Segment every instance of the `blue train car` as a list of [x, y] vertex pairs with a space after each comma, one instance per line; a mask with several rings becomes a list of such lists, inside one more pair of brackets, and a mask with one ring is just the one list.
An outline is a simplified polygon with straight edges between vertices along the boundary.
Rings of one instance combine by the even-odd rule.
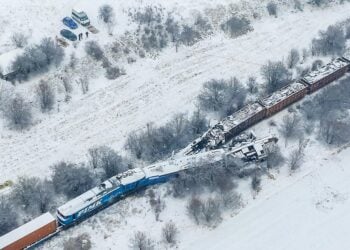
[[69, 226], [77, 222], [82, 220], [114, 202], [116, 200], [140, 188], [147, 186], [148, 182], [142, 169], [137, 168], [125, 172], [111, 178], [94, 188], [71, 200], [57, 209], [57, 217], [60, 224], [64, 226]]

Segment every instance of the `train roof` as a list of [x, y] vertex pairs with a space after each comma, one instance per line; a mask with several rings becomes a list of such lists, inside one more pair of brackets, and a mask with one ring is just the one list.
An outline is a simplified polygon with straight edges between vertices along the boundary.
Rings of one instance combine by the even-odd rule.
[[4, 249], [7, 246], [19, 240], [33, 232], [57, 220], [49, 213], [46, 213], [42, 215], [19, 227], [12, 231], [0, 237], [0, 249]]
[[251, 118], [264, 109], [264, 108], [260, 103], [256, 102], [247, 105], [238, 111], [229, 116], [225, 118], [216, 125], [217, 126], [222, 128], [224, 132], [228, 132], [233, 128]]
[[69, 201], [63, 205], [58, 208], [58, 211], [64, 216], [68, 216], [74, 213], [79, 211], [84, 208], [98, 200], [104, 195], [117, 188], [122, 185], [127, 185], [135, 182], [144, 178], [145, 174], [141, 169], [135, 168], [114, 176], [100, 184], [99, 186], [95, 187], [75, 198]]
[[268, 108], [275, 105], [276, 104], [287, 98], [300, 91], [307, 88], [308, 87], [304, 84], [300, 82], [294, 82], [276, 91], [270, 95], [264, 98], [260, 101], [264, 106]]
[[188, 169], [197, 165], [198, 164], [203, 162], [210, 163], [216, 162], [222, 159], [224, 152], [223, 148], [222, 149], [214, 150], [200, 153], [195, 155], [189, 156], [183, 156], [171, 159], [167, 161], [154, 164], [143, 168], [147, 178], [159, 176], [163, 176], [179, 172], [180, 171]]
[[338, 58], [325, 65], [317, 70], [311, 72], [303, 78], [303, 80], [312, 85], [321, 79], [325, 77], [350, 64], [348, 60], [343, 58]]

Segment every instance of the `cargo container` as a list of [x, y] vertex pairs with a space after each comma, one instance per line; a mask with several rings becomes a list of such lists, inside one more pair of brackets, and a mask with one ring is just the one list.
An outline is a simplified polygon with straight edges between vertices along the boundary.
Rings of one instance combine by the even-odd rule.
[[53, 233], [57, 230], [57, 225], [56, 220], [50, 213], [46, 213], [42, 215], [29, 222], [6, 234], [0, 237], [0, 249], [5, 250], [16, 250], [23, 249], [28, 246], [29, 246], [38, 241]]

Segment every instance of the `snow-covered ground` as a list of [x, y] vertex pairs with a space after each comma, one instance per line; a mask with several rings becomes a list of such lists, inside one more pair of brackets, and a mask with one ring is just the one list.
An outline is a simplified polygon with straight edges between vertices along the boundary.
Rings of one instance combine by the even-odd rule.
[[[180, 47], [177, 54], [172, 46], [153, 59], [139, 59], [136, 63], [124, 66], [127, 74], [113, 81], [106, 80], [98, 66], [92, 67], [91, 89], [87, 95], [76, 94], [68, 105], [63, 103], [48, 115], [39, 115], [34, 126], [29, 131], [13, 132], [0, 122], [0, 183], [6, 180], [15, 180], [19, 175], [47, 177], [50, 173], [49, 166], [62, 159], [77, 162], [86, 160], [87, 149], [95, 145], [108, 145], [122, 152], [126, 137], [130, 132], [144, 128], [147, 122], [164, 123], [175, 113], [192, 111], [195, 107], [195, 99], [205, 81], [214, 78], [227, 78], [235, 76], [244, 81], [248, 76], [260, 74], [260, 67], [268, 60], [279, 60], [285, 57], [291, 48], [305, 49], [319, 31], [349, 17], [350, 2], [323, 9], [306, 9], [302, 12], [285, 10], [278, 18], [265, 16], [253, 22], [254, 31], [236, 39], [230, 39], [218, 32], [191, 47]], [[350, 207], [348, 197], [350, 190], [347, 180], [350, 174], [346, 166], [350, 149], [346, 149], [339, 153], [334, 149], [327, 149], [311, 138], [307, 150], [308, 156], [302, 169], [291, 177], [285, 169], [276, 174], [276, 180], [264, 179], [262, 192], [253, 200], [247, 183], [242, 183], [239, 188], [246, 204], [237, 215], [228, 213], [223, 214], [223, 221], [215, 230], [196, 226], [188, 217], [185, 210], [186, 200], [164, 197], [166, 206], [160, 217], [161, 222], [156, 222], [146, 197], [131, 197], [114, 205], [85, 222], [64, 232], [60, 236], [44, 245], [43, 249], [61, 249], [63, 239], [86, 231], [91, 235], [94, 249], [128, 249], [129, 238], [136, 229], [146, 231], [159, 242], [162, 224], [170, 220], [174, 221], [180, 229], [178, 249], [348, 249], [350, 245], [348, 238], [350, 219], [346, 212]], [[0, 54], [12, 48], [8, 39], [15, 29], [31, 35], [30, 41], [35, 42], [45, 36], [55, 36], [62, 27], [61, 20], [78, 1], [64, 0], [59, 1], [45, 0], [2, 0], [0, 7]], [[203, 0], [183, 1], [145, 0], [119, 1], [105, 0], [100, 2], [113, 4], [117, 13], [117, 26], [114, 34], [122, 34], [128, 27], [127, 8], [158, 4], [163, 5], [167, 11], [174, 11], [189, 19], [194, 11], [203, 11], [207, 8], [215, 8], [220, 4], [228, 9], [229, 4], [240, 3], [249, 10], [254, 2], [261, 13], [267, 1], [245, 1], [233, 0], [207, 1]], [[95, 1], [88, 0], [83, 3], [92, 21], [102, 31], [92, 38], [104, 43], [113, 41], [98, 21]], [[39, 79], [15, 87], [21, 92], [32, 98], [34, 85]], [[255, 130], [263, 137], [270, 129], [266, 121]], [[84, 56], [82, 43], [77, 49], [78, 57]], [[157, 249], [166, 249], [165, 244], [157, 242]], [[49, 72], [45, 77], [51, 77], [55, 72]], [[167, 185], [160, 188], [164, 194]], [[278, 121], [282, 114], [279, 114], [274, 120]]]
[[[29, 130], [22, 133], [14, 132], [4, 128], [0, 133], [0, 153], [2, 174], [0, 178], [0, 182], [22, 175], [50, 174], [48, 167], [60, 160], [83, 161], [86, 155], [87, 149], [95, 145], [109, 145], [121, 151], [126, 137], [131, 131], [144, 128], [147, 122], [161, 123], [170, 118], [174, 113], [185, 112], [193, 109], [195, 104], [195, 98], [204, 82], [212, 78], [228, 78], [234, 76], [244, 80], [251, 75], [259, 75], [260, 67], [268, 60], [278, 60], [286, 56], [290, 48], [303, 48], [308, 47], [312, 38], [316, 36], [319, 30], [324, 29], [329, 25], [347, 19], [350, 3], [321, 10], [316, 10], [285, 14], [278, 18], [267, 17], [254, 23], [254, 31], [237, 39], [230, 39], [220, 34], [215, 35], [191, 47], [181, 47], [177, 54], [174, 48], [168, 49], [155, 59], [144, 59], [126, 67], [127, 75], [112, 81], [107, 81], [102, 75], [91, 82], [93, 90], [85, 96], [75, 99], [69, 104], [60, 108], [60, 113], [54, 112], [48, 116], [42, 116], [41, 121]], [[21, 85], [30, 95], [34, 90]]]

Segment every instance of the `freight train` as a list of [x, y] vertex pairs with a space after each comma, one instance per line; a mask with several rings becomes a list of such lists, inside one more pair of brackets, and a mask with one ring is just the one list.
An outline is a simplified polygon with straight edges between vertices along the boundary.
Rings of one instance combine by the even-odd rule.
[[112, 177], [94, 188], [69, 201], [57, 209], [56, 214], [56, 218], [49, 213], [47, 213], [12, 231], [0, 238], [0, 248], [5, 250], [22, 249], [26, 247], [32, 248], [54, 236], [63, 230], [78, 223], [124, 197], [146, 187], [166, 182], [173, 178], [177, 177], [181, 172], [188, 169], [202, 166], [204, 162], [209, 164], [221, 161], [227, 157], [239, 158], [248, 161], [262, 161], [266, 156], [266, 147], [272, 143], [277, 143], [277, 138], [271, 136], [262, 139], [249, 142], [245, 142], [232, 148], [220, 149], [200, 153], [195, 155], [173, 158], [167, 161], [161, 162], [142, 168], [138, 168], [132, 169]]
[[248, 160], [262, 160], [266, 152], [265, 147], [268, 143], [276, 142], [277, 138], [271, 137], [233, 148], [228, 148], [228, 153], [221, 147], [240, 133], [250, 127], [280, 111], [286, 107], [338, 79], [350, 70], [350, 58], [342, 57], [336, 59], [317, 70], [310, 73], [298, 81], [292, 83], [256, 102], [248, 104], [240, 110], [222, 120], [193, 142], [181, 152], [185, 155], [175, 160], [171, 160], [151, 165], [142, 169], [138, 168], [130, 170], [109, 179], [98, 186], [75, 198], [57, 209], [56, 218], [49, 214], [45, 214], [14, 230], [0, 238], [0, 249], [21, 249], [34, 246], [52, 237], [68, 227], [72, 226], [131, 193], [151, 185], [163, 183], [177, 176], [180, 172], [192, 167], [200, 166], [202, 161], [215, 162], [222, 159], [224, 155], [228, 154]]
[[286, 86], [266, 97], [256, 102], [248, 104], [238, 111], [225, 118], [211, 128], [199, 138], [194, 141], [183, 151], [185, 155], [195, 154], [204, 150], [209, 150], [218, 148], [223, 145], [243, 131], [256, 124], [262, 120], [271, 116], [292, 104], [302, 99], [307, 95], [312, 93], [343, 76], [347, 72], [350, 70], [350, 58], [340, 57], [325, 65], [317, 70], [311, 72], [301, 79]]

